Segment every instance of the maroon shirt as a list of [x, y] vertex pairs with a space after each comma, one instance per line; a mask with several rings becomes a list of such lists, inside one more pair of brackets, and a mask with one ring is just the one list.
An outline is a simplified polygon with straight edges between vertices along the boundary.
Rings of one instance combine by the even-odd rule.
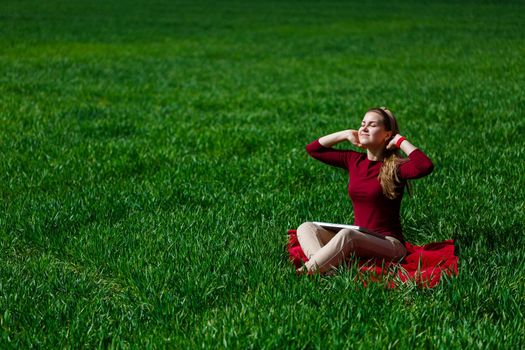
[[[321, 162], [348, 170], [349, 174], [348, 192], [351, 199], [354, 211], [354, 225], [361, 226], [385, 235], [393, 236], [403, 242], [405, 241], [402, 231], [400, 216], [400, 207], [405, 183], [400, 185], [400, 195], [393, 199], [387, 198], [383, 193], [378, 177], [382, 161], [372, 161], [368, 159], [367, 154], [350, 150], [339, 150], [321, 145], [318, 139], [305, 146], [308, 154]], [[420, 149], [416, 149], [408, 155], [409, 160], [398, 167], [398, 175], [400, 179], [416, 179], [430, 174], [434, 167], [432, 162]]]

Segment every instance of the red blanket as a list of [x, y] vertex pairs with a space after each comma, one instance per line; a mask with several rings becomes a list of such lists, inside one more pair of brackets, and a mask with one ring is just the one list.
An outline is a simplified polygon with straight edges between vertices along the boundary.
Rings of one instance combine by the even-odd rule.
[[[450, 239], [440, 242], [434, 242], [420, 246], [414, 245], [407, 241], [404, 243], [407, 250], [406, 256], [398, 263], [383, 261], [383, 259], [357, 258], [357, 262], [360, 275], [360, 279], [366, 288], [366, 276], [372, 281], [385, 282], [385, 287], [394, 288], [398, 285], [410, 281], [418, 287], [434, 288], [439, 282], [443, 273], [449, 276], [453, 274], [458, 276], [458, 255], [455, 251], [454, 240]], [[298, 242], [295, 229], [289, 229], [287, 248], [291, 262], [298, 268], [308, 260]]]

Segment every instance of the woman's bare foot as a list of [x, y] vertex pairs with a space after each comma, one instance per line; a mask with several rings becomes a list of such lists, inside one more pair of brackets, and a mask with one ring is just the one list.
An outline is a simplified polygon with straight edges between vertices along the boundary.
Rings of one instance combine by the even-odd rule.
[[303, 274], [307, 273], [308, 271], [305, 265], [301, 266], [300, 268], [296, 269], [296, 274], [300, 275]]
[[337, 274], [337, 269], [333, 268], [323, 272], [321, 272], [318, 270], [308, 270], [306, 266], [304, 265], [296, 269], [296, 274], [299, 275], [305, 274], [312, 275], [316, 274], [317, 273], [321, 274], [323, 276], [332, 276], [336, 274]]

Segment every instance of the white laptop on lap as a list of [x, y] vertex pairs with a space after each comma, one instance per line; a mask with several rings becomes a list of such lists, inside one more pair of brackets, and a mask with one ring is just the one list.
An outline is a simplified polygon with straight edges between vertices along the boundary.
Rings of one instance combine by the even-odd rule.
[[334, 223], [318, 222], [314, 221], [313, 223], [314, 223], [321, 226], [322, 227], [332, 231], [337, 232], [342, 229], [347, 228], [356, 230], [375, 236], [379, 238], [386, 239], [385, 236], [379, 233], [366, 229], [366, 228], [354, 225], [338, 224]]

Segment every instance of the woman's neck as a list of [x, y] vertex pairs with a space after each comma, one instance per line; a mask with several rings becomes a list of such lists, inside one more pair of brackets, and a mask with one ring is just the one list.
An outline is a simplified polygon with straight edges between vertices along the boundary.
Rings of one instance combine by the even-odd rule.
[[368, 148], [367, 151], [367, 158], [371, 161], [383, 161], [383, 150], [382, 148], [372, 149]]

